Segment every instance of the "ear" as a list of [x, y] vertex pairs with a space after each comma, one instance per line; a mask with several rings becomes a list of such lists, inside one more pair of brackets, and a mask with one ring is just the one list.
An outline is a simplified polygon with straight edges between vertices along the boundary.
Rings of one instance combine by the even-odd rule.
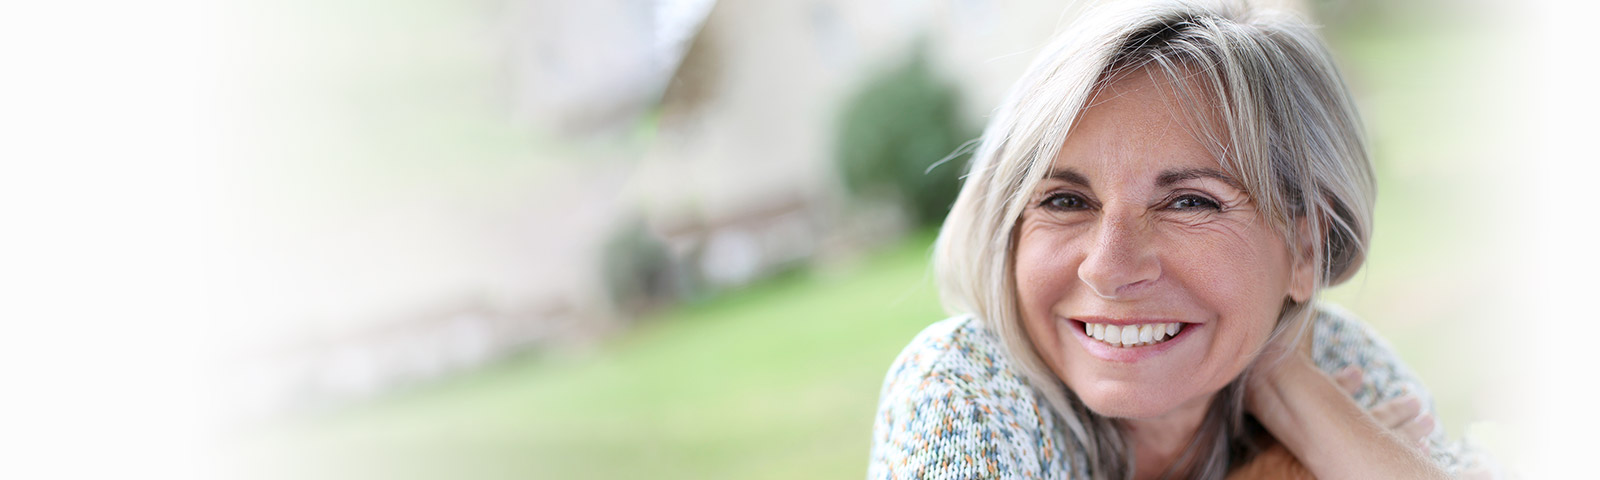
[[1288, 292], [1291, 299], [1297, 303], [1304, 303], [1309, 300], [1317, 282], [1318, 271], [1314, 243], [1318, 237], [1311, 229], [1308, 219], [1304, 215], [1295, 221], [1295, 231], [1296, 244], [1291, 248], [1292, 264]]

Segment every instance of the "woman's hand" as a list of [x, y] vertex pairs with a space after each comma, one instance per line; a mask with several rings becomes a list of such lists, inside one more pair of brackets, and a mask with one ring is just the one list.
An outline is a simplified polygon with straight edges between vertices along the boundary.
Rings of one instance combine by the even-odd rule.
[[[1424, 453], [1429, 451], [1427, 439], [1436, 427], [1435, 419], [1427, 412], [1423, 410], [1420, 398], [1409, 393], [1376, 405], [1368, 411], [1378, 423], [1414, 445]], [[1353, 397], [1362, 389], [1362, 372], [1358, 367], [1349, 366], [1332, 376], [1340, 388]]]
[[1423, 452], [1420, 443], [1433, 429], [1432, 419], [1420, 413], [1420, 401], [1415, 408], [1404, 398], [1375, 407], [1375, 414], [1366, 413], [1346, 393], [1360, 384], [1359, 379], [1334, 379], [1320, 371], [1311, 360], [1309, 333], [1295, 338], [1287, 335], [1273, 341], [1258, 358], [1246, 386], [1246, 408], [1309, 472], [1320, 478], [1444, 478], [1444, 474]]
[[1312, 326], [1308, 324], [1301, 332], [1289, 332], [1270, 341], [1256, 359], [1247, 379], [1246, 408], [1251, 413], [1260, 416], [1263, 405], [1258, 404], [1263, 398], [1256, 394], [1268, 391], [1284, 381], [1284, 376], [1297, 372], [1296, 367], [1310, 365], [1315, 369], [1312, 359], [1313, 343]]
[[[1368, 412], [1379, 425], [1390, 430], [1426, 454], [1428, 448], [1426, 440], [1436, 426], [1434, 418], [1423, 410], [1421, 400], [1414, 395], [1406, 394], [1376, 405]], [[1266, 362], [1282, 357], [1278, 363], [1264, 363], [1258, 366], [1258, 372], [1249, 388], [1253, 390], [1270, 388], [1270, 382], [1283, 380], [1279, 377], [1294, 367], [1293, 363], [1310, 365], [1313, 345], [1309, 327], [1301, 338], [1292, 338], [1288, 335], [1281, 337], [1264, 351], [1260, 358]], [[1352, 398], [1361, 390], [1363, 372], [1357, 366], [1349, 366], [1333, 375], [1332, 379], [1339, 388]], [[1291, 345], [1295, 345], [1295, 352], [1286, 356], [1282, 352]], [[1258, 414], [1253, 405], [1249, 405], [1251, 414]]]
[[[1428, 450], [1426, 439], [1432, 431], [1434, 424], [1433, 418], [1421, 409], [1421, 402], [1417, 397], [1408, 394], [1379, 404], [1369, 411], [1377, 421], [1405, 439], [1415, 443], [1424, 453]], [[1285, 446], [1274, 440], [1246, 464], [1230, 472], [1228, 476], [1229, 480], [1263, 479], [1314, 479], [1315, 477]], [[1334, 382], [1345, 392], [1353, 397], [1362, 389], [1362, 372], [1358, 367], [1350, 366], [1333, 375]]]

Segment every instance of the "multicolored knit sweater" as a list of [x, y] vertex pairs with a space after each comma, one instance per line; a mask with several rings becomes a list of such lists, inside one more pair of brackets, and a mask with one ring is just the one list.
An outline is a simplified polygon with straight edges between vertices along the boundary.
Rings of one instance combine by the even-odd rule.
[[[998, 338], [972, 317], [956, 317], [934, 323], [919, 334], [896, 359], [886, 376], [874, 425], [873, 443], [868, 479], [1089, 478], [1082, 446], [1070, 437], [1043, 396], [1011, 364]], [[1362, 368], [1364, 386], [1354, 399], [1365, 408], [1411, 391], [1432, 408], [1429, 393], [1386, 343], [1364, 323], [1334, 309], [1320, 307], [1313, 331], [1314, 361], [1321, 370], [1332, 373], [1352, 364]], [[1432, 457], [1447, 470], [1455, 471], [1472, 466], [1472, 460], [1458, 443], [1449, 442], [1441, 427], [1429, 437]]]

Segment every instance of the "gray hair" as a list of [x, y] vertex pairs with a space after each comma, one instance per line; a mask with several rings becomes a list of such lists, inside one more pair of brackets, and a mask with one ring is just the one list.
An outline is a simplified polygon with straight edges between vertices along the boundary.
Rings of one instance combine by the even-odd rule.
[[[1355, 105], [1324, 43], [1307, 24], [1289, 13], [1255, 9], [1235, 3], [1158, 2], [1104, 7], [1088, 12], [1044, 49], [1013, 88], [984, 131], [961, 190], [941, 230], [935, 248], [934, 266], [945, 308], [953, 314], [973, 314], [998, 336], [1015, 364], [1042, 393], [1072, 437], [1083, 448], [1092, 478], [1131, 478], [1133, 458], [1118, 421], [1091, 412], [1046, 365], [1026, 335], [1017, 301], [1014, 268], [1015, 229], [1030, 193], [1046, 175], [1071, 126], [1101, 88], [1122, 73], [1142, 69], [1169, 79], [1192, 114], [1216, 120], [1194, 122], [1228, 174], [1238, 178], [1265, 218], [1293, 249], [1307, 248], [1319, 274], [1311, 300], [1301, 303], [1287, 301], [1271, 337], [1303, 334], [1310, 323], [1316, 291], [1349, 279], [1363, 262], [1371, 231], [1375, 181]], [[1249, 369], [1218, 392], [1194, 440], [1168, 475], [1181, 471], [1198, 478], [1222, 478], [1231, 464], [1249, 458], [1255, 449], [1244, 421], [1243, 386]]]

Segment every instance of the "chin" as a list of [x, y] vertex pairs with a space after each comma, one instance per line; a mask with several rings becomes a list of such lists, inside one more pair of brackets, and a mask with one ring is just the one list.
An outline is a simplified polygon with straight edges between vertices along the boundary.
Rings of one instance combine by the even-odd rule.
[[1115, 384], [1120, 382], [1100, 382], [1113, 384], [1073, 390], [1085, 406], [1099, 415], [1116, 418], [1151, 418], [1163, 416], [1177, 409], [1183, 402], [1167, 389], [1147, 387], [1143, 388], [1122, 384]]

